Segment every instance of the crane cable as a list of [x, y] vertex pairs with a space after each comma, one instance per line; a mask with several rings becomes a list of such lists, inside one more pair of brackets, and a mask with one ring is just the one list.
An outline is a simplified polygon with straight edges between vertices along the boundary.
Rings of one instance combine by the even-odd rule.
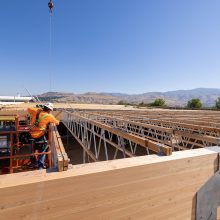
[[50, 65], [49, 68], [49, 84], [50, 92], [52, 92], [52, 13], [50, 13], [50, 30], [48, 31], [50, 31], [49, 35], [50, 33], [49, 39], [50, 37], [49, 42], [49, 58], [50, 56], [49, 62], [50, 60], [49, 65]]
[[50, 34], [49, 39], [50, 37], [49, 42], [50, 40], [49, 47], [49, 58], [50, 56], [49, 61], [49, 89], [51, 93], [52, 91], [52, 14], [53, 4], [52, 0], [51, 0], [48, 2], [48, 6], [50, 14], [50, 19], [49, 26], [50, 24], [49, 32], [50, 32], [49, 36]]

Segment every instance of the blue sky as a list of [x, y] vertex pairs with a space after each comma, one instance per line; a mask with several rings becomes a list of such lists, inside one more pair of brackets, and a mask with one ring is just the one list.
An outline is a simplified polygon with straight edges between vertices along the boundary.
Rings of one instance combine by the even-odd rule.
[[82, 93], [90, 91], [97, 92], [119, 92], [133, 94], [155, 91], [167, 91], [181, 89], [190, 89], [199, 87], [220, 88], [220, 0], [214, 0], [86, 0], [54, 0], [54, 9], [52, 17], [52, 52], [50, 56], [50, 20], [47, 6], [48, 0], [0, 0], [0, 74], [1, 80], [0, 95], [13, 95], [18, 92], [25, 95], [25, 86], [34, 94], [39, 94], [50, 90], [50, 75], [51, 77], [51, 91]]

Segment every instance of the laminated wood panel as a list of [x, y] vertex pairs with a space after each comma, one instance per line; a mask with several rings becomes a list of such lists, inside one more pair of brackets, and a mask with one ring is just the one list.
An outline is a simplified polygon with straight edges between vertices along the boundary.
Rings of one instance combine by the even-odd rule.
[[72, 166], [74, 167], [66, 172], [54, 173], [48, 173], [45, 171], [38, 171], [8, 175], [0, 177], [0, 194], [1, 198], [0, 209], [0, 215], [2, 219], [74, 219], [78, 220], [89, 219], [132, 219], [136, 220], [143, 219], [180, 219], [184, 220], [189, 219], [194, 219], [195, 195], [198, 190], [214, 173], [217, 169], [218, 157], [218, 148], [209, 148], [213, 150], [199, 149], [180, 152], [174, 152], [170, 157], [161, 157], [154, 155], [110, 161], [100, 162], [89, 164]]

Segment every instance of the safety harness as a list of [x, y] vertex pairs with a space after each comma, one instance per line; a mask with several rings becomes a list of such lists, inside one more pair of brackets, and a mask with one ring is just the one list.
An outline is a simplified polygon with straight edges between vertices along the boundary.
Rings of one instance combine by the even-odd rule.
[[46, 128], [42, 126], [40, 127], [39, 125], [40, 121], [47, 117], [49, 115], [47, 114], [43, 115], [40, 119], [39, 117], [40, 113], [44, 110], [40, 109], [37, 111], [35, 122], [30, 128], [30, 130], [34, 128], [35, 127], [43, 128], [44, 131]]

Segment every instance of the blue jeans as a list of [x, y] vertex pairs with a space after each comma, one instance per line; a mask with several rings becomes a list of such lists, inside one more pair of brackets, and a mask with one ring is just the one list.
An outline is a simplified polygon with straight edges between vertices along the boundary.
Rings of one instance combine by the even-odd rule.
[[[48, 150], [48, 144], [47, 140], [45, 136], [42, 136], [42, 137], [35, 139], [34, 140], [34, 151], [38, 150], [39, 153], [46, 153]], [[37, 161], [35, 156], [31, 157], [31, 163], [36, 164], [37, 162], [39, 169], [44, 168], [45, 168], [45, 162], [46, 154], [43, 154], [38, 156], [38, 160]], [[42, 142], [43, 143], [38, 143], [38, 142]]]

